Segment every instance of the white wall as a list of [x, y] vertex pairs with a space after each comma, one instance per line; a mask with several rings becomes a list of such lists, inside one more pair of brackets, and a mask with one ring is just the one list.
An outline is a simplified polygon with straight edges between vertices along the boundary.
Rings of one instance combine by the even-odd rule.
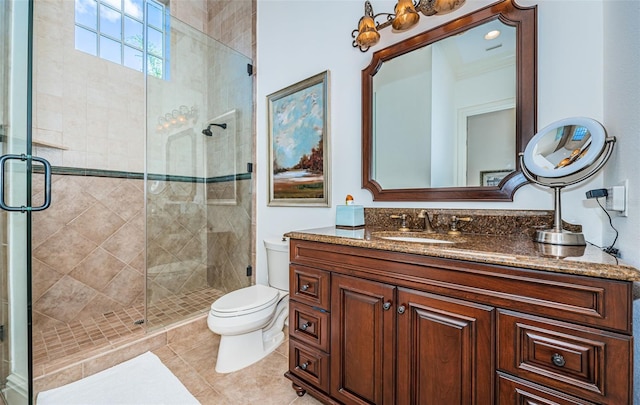
[[[373, 52], [362, 53], [351, 46], [352, 38], [348, 35], [355, 27], [363, 12], [363, 1], [277, 0], [259, 0], [257, 7], [257, 133], [256, 158], [257, 216], [257, 281], [266, 282], [264, 238], [279, 235], [292, 230], [334, 225], [335, 205], [343, 203], [346, 194], [353, 195], [357, 203], [367, 206], [445, 208], [510, 209], [552, 209], [553, 196], [549, 191], [532, 185], [525, 186], [516, 193], [514, 202], [498, 203], [474, 202], [426, 202], [374, 203], [369, 191], [361, 189], [361, 70], [368, 65]], [[269, 94], [327, 69], [330, 70], [330, 136], [332, 204], [330, 208], [267, 207], [268, 160], [266, 98]], [[538, 129], [556, 120], [572, 116], [588, 116], [601, 121], [603, 117], [603, 64], [603, 4], [598, 0], [541, 0], [537, 2], [521, 0], [522, 5], [538, 4]], [[582, 224], [587, 239], [596, 243], [601, 242], [603, 220], [596, 205], [591, 201], [584, 201], [584, 191], [602, 186], [602, 175], [598, 175], [582, 186], [570, 188], [563, 193], [564, 219]], [[486, 5], [490, 1], [468, 0], [463, 8], [445, 16], [423, 17], [417, 27], [405, 33], [395, 34], [389, 29], [383, 30], [381, 43], [374, 47], [374, 51]], [[393, 1], [373, 0], [374, 12], [393, 10]], [[619, 136], [638, 136], [634, 133]]]
[[[633, 0], [624, 1], [606, 1], [604, 11], [605, 44], [604, 61], [605, 74], [604, 83], [604, 123], [609, 135], [616, 137], [617, 141], [612, 159], [605, 169], [605, 180], [607, 185], [615, 185], [623, 179], [629, 179], [629, 217], [614, 217], [613, 224], [621, 234], [616, 245], [621, 249], [624, 260], [640, 268], [640, 255], [637, 250], [640, 245], [640, 179], [638, 175], [640, 150], [640, 64], [640, 2]], [[605, 241], [611, 241], [614, 236], [607, 222], [604, 226]]]
[[[605, 184], [614, 185], [625, 179], [629, 179], [629, 217], [613, 217], [613, 224], [621, 232], [616, 245], [621, 251], [623, 259], [636, 267], [640, 267], [640, 255], [637, 250], [640, 244], [640, 178], [637, 174], [640, 151], [640, 76], [638, 68], [640, 61], [640, 29], [638, 25], [640, 18], [640, 1], [606, 1], [604, 9], [604, 67], [605, 71], [604, 86], [604, 124], [609, 134], [617, 137], [617, 145], [610, 163], [605, 169]], [[640, 299], [636, 298], [633, 305], [634, 313], [634, 362], [636, 366], [634, 372], [634, 404], [640, 403], [640, 328]], [[607, 222], [603, 227], [606, 241], [611, 241], [614, 235]]]

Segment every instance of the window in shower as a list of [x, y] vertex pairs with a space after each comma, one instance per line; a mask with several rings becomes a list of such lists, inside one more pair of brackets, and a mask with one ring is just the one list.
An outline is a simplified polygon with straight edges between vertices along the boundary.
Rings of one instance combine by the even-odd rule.
[[169, 25], [169, 10], [164, 4], [153, 0], [75, 0], [75, 48], [81, 51], [142, 72], [145, 65], [148, 74], [155, 77], [168, 79], [168, 67], [169, 43], [168, 39]]

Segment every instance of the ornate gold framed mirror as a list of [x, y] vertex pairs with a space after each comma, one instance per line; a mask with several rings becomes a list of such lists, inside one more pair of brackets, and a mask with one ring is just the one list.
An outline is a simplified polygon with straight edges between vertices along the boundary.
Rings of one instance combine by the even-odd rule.
[[362, 72], [362, 185], [379, 201], [511, 201], [517, 188], [528, 182], [521, 172], [517, 155], [536, 132], [536, 7], [524, 8], [508, 0], [486, 7], [374, 53], [370, 64]]

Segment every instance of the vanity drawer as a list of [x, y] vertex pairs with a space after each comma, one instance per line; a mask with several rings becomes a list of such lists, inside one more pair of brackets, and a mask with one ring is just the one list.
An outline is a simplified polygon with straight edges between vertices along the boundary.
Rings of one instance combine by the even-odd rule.
[[304, 303], [328, 311], [330, 303], [330, 272], [299, 265], [291, 264], [290, 269], [290, 298], [296, 301]]
[[596, 405], [595, 403], [587, 401], [548, 389], [514, 377], [499, 373], [497, 383], [497, 405], [511, 405], [515, 404], [530, 405]]
[[290, 301], [289, 322], [289, 332], [290, 336], [329, 353], [330, 323], [330, 316], [328, 312], [321, 311], [304, 304], [298, 303], [294, 301]]
[[498, 369], [543, 385], [602, 404], [628, 404], [630, 399], [632, 360], [632, 338], [628, 336], [520, 313], [501, 310], [498, 315], [498, 338], [497, 363]]
[[316, 348], [311, 347], [294, 339], [290, 339], [289, 344], [289, 371], [327, 393], [329, 389], [329, 356], [325, 353]]

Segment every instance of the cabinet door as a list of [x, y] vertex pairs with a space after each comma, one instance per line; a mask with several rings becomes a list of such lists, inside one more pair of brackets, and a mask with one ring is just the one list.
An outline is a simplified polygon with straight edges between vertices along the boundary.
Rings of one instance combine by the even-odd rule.
[[332, 286], [331, 297], [331, 395], [344, 404], [394, 404], [395, 306], [393, 302], [395, 287], [391, 285], [339, 275], [334, 275], [331, 282]]
[[484, 405], [493, 403], [493, 385], [495, 370], [493, 355], [494, 339], [493, 332], [494, 312], [492, 307], [421, 292], [398, 288], [398, 337], [397, 404], [466, 404]]

